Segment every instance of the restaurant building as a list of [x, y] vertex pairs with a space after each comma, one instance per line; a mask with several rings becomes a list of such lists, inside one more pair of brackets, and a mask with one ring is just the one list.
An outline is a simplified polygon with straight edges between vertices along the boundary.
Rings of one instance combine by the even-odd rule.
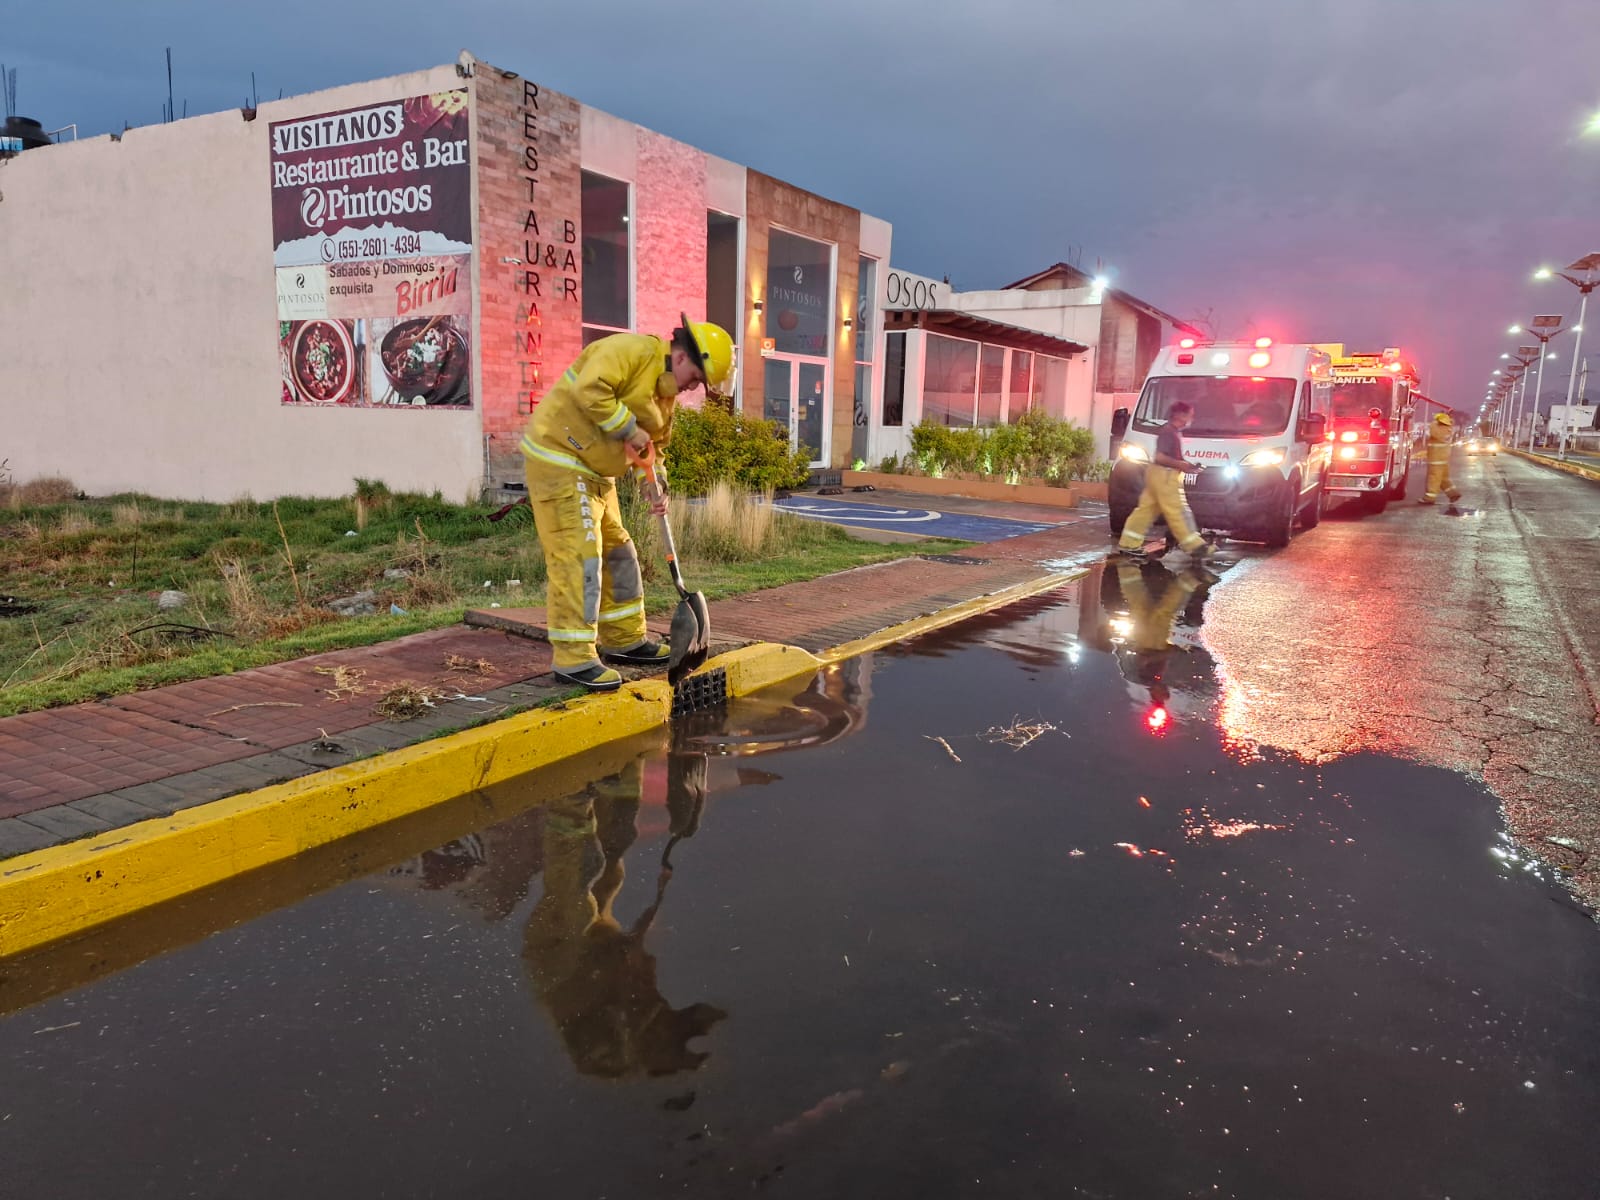
[[29, 149], [0, 165], [0, 322], [11, 332], [4, 372], [5, 457], [20, 478], [60, 473], [95, 495], [129, 490], [186, 499], [348, 494], [357, 476], [462, 500], [521, 480], [518, 439], [532, 407], [588, 341], [622, 329], [667, 335], [683, 311], [725, 325], [741, 351], [736, 403], [780, 422], [820, 469], [849, 465], [858, 415], [876, 410], [884, 373], [879, 292], [892, 249], [889, 223], [588, 106], [464, 52], [456, 64], [91, 139]]

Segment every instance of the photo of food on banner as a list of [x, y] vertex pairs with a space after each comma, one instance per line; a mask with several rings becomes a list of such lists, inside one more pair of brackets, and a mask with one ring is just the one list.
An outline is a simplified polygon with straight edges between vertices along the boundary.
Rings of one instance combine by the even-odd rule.
[[382, 405], [442, 406], [470, 404], [470, 359], [465, 316], [440, 314], [431, 316], [374, 319], [368, 322], [371, 332], [369, 345], [372, 403]]
[[364, 357], [367, 321], [345, 319], [279, 321], [279, 347], [282, 402], [324, 405], [359, 405], [366, 402], [366, 390], [363, 385]]

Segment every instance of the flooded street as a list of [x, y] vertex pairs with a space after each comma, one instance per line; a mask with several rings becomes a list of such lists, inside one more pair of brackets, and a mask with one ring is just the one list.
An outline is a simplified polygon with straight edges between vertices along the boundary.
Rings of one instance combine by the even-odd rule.
[[247, 881], [30, 962], [0, 964], [0, 1147], [8, 1195], [97, 1196], [651, 1196], [1450, 1197], [1593, 1195], [1600, 1172], [1600, 937], [1575, 900], [1507, 840], [1495, 800], [1479, 783], [1436, 766], [1358, 752], [1318, 763], [1246, 740], [1218, 720], [1224, 698], [1201, 640], [1210, 581], [1156, 565], [1102, 567], [1064, 591], [826, 671], [816, 679], [592, 761], [466, 799], [270, 878]]

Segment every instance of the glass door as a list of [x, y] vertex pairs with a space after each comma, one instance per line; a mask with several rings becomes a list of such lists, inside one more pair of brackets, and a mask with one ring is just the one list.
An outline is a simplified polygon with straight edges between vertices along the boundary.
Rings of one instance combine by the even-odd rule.
[[780, 424], [788, 433], [791, 447], [805, 451], [812, 466], [824, 466], [828, 417], [828, 364], [824, 361], [774, 355], [765, 359], [763, 416]]
[[823, 461], [823, 435], [826, 422], [826, 365], [819, 362], [797, 361], [795, 364], [798, 380], [795, 428], [792, 433], [791, 444], [805, 451], [812, 465], [821, 465]]
[[763, 415], [766, 419], [778, 422], [789, 434], [793, 445], [794, 373], [792, 359], [770, 357], [765, 360], [764, 404]]

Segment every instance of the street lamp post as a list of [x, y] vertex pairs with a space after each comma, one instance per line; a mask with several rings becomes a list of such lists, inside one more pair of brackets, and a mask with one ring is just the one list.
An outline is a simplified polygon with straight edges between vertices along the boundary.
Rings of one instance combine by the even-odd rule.
[[[1528, 367], [1537, 359], [1542, 367], [1543, 360], [1539, 347], [1525, 346], [1518, 348], [1515, 357], [1521, 371], [1521, 386], [1515, 406], [1515, 417], [1512, 427], [1512, 441], [1515, 448], [1517, 430], [1525, 406], [1528, 377]], [[1536, 406], [1539, 399], [1536, 386], [1534, 401]]]
[[1567, 436], [1571, 422], [1571, 412], [1576, 386], [1588, 295], [1600, 284], [1600, 252], [1593, 252], [1569, 264], [1565, 271], [1555, 272], [1543, 268], [1535, 278], [1547, 278], [1554, 273], [1579, 288], [1581, 296], [1579, 318], [1575, 328], [1576, 338], [1573, 350], [1573, 357], [1558, 455], [1561, 460], [1566, 458]]
[[[1540, 345], [1539, 362], [1533, 407], [1536, 414], [1542, 396], [1542, 376], [1545, 360], [1548, 355], [1548, 343], [1559, 334], [1562, 318], [1559, 314], [1535, 315], [1525, 333], [1539, 340]], [[1528, 450], [1532, 450], [1532, 423], [1530, 419]], [[1519, 406], [1516, 429], [1520, 431], [1520, 424], [1523, 413]], [[1524, 332], [1520, 326], [1512, 326], [1510, 332], [1515, 333]], [[1516, 440], [1514, 436], [1512, 448], [1516, 448]]]

